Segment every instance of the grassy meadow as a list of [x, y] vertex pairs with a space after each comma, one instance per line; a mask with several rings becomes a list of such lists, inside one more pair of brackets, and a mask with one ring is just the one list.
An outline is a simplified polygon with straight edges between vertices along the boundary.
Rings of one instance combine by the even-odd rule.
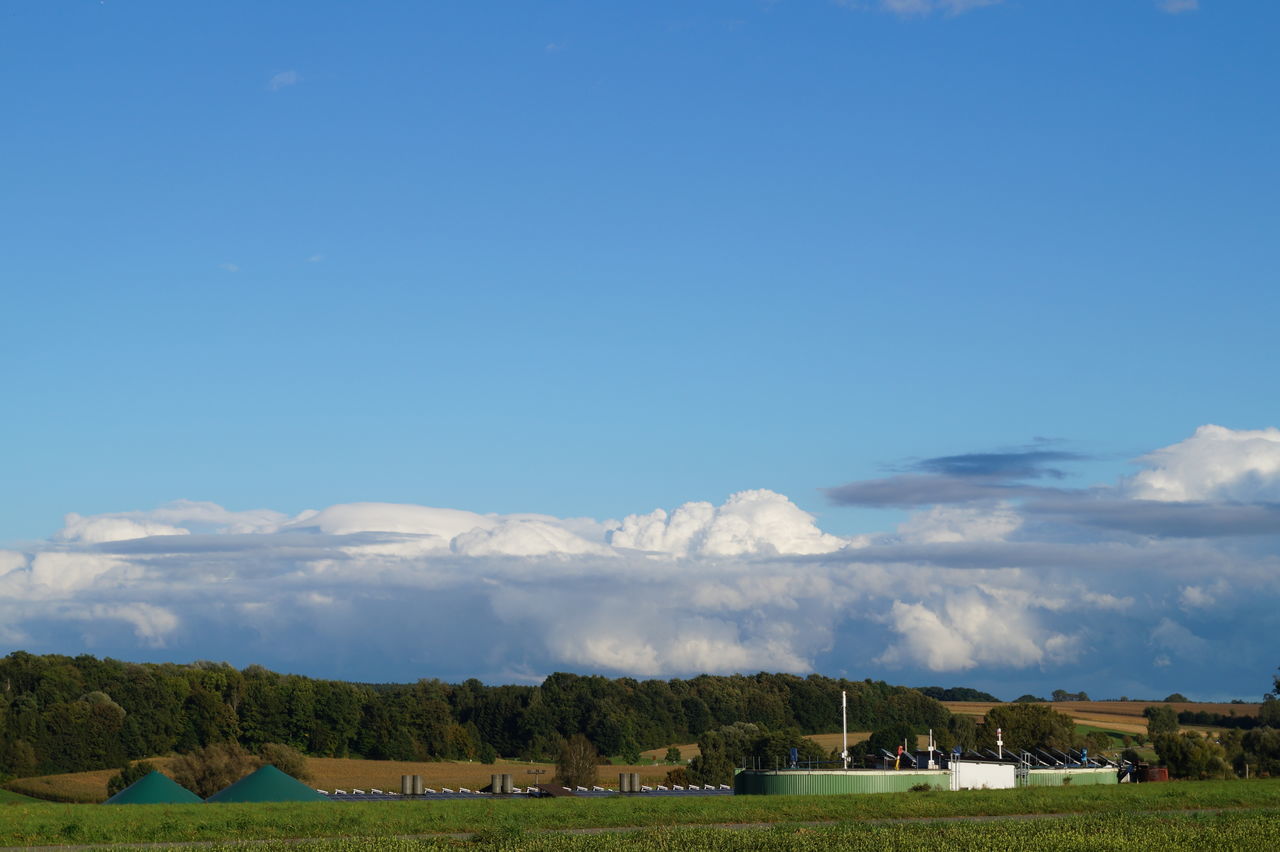
[[[935, 792], [849, 796], [755, 796], [702, 798], [508, 799], [348, 803], [97, 806], [46, 803], [20, 804], [0, 808], [0, 845], [140, 843], [302, 838], [351, 838], [473, 833], [525, 838], [537, 831], [632, 827], [667, 831], [682, 827], [747, 823], [783, 826], [816, 823], [810, 830], [840, 833], [856, 822], [861, 833], [867, 820], [914, 820], [972, 816], [1083, 815], [1082, 820], [1106, 818], [1108, 830], [1142, 819], [1141, 814], [1161, 813], [1165, 822], [1181, 811], [1227, 809], [1250, 826], [1249, 814], [1264, 812], [1273, 824], [1280, 809], [1280, 779], [1271, 780], [1122, 785], [1117, 787], [1031, 788], [999, 791]], [[1018, 824], [1034, 838], [1046, 832], [1037, 824]], [[727, 835], [738, 842], [761, 833]]]

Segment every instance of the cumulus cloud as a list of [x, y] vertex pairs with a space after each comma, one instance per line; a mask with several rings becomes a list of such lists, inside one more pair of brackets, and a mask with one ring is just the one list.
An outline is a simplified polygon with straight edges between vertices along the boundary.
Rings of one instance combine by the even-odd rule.
[[829, 553], [848, 543], [839, 538], [822, 532], [815, 524], [813, 516], [800, 509], [785, 496], [762, 489], [737, 493], [720, 507], [704, 502], [687, 503], [669, 514], [661, 508], [646, 515], [630, 515], [610, 534], [610, 543], [615, 546], [678, 555], [718, 556], [722, 557], [761, 554], [806, 554]]
[[979, 665], [1003, 665], [1022, 668], [1042, 663], [1048, 656], [1060, 661], [1070, 658], [1073, 644], [1069, 637], [1039, 629], [1021, 612], [998, 606], [995, 602], [976, 593], [953, 595], [939, 607], [933, 608], [920, 603], [894, 602], [889, 613], [889, 623], [899, 638], [879, 658], [880, 662], [895, 664], [915, 662], [934, 672], [967, 670]]
[[528, 679], [560, 668], [651, 677], [754, 670], [820, 671], [912, 681], [943, 672], [966, 672], [978, 685], [1019, 694], [1073, 671], [1114, 672], [1128, 694], [1140, 680], [1153, 694], [1188, 689], [1187, 678], [1255, 677], [1275, 665], [1257, 639], [1280, 627], [1280, 530], [1273, 503], [1276, 433], [1205, 427], [1184, 441], [1140, 457], [1135, 475], [1088, 489], [1025, 485], [1077, 460], [1045, 449], [926, 458], [898, 477], [983, 487], [969, 498], [921, 504], [892, 531], [836, 536], [788, 497], [763, 489], [631, 515], [619, 521], [526, 514], [486, 514], [447, 508], [373, 502], [334, 505], [295, 514], [182, 500], [152, 509], [66, 517], [63, 528], [40, 547], [0, 552], [0, 642], [37, 651], [96, 652], [122, 657], [221, 658], [325, 675], [380, 680], [423, 676]]
[[1214, 424], [1199, 427], [1190, 438], [1142, 457], [1137, 461], [1147, 468], [1127, 480], [1124, 487], [1127, 496], [1153, 501], [1220, 501], [1245, 503], [1280, 502], [1280, 429], [1234, 430]]

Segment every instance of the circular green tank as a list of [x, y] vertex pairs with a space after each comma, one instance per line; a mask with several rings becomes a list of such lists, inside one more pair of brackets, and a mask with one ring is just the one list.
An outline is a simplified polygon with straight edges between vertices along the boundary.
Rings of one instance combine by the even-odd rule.
[[950, 790], [950, 774], [942, 770], [838, 770], [784, 770], [768, 771], [744, 770], [734, 777], [734, 792], [738, 795], [801, 795], [805, 794], [824, 795], [903, 792], [925, 784], [940, 790]]

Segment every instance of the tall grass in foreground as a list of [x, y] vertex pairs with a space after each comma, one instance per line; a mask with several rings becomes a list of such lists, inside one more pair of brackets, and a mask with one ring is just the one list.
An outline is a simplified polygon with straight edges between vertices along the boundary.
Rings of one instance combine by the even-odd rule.
[[[780, 825], [761, 829], [664, 828], [615, 833], [577, 834], [536, 834], [499, 828], [470, 839], [347, 838], [292, 844], [288, 848], [321, 852], [409, 852], [413, 850], [527, 850], [533, 852], [633, 852], [695, 850], [758, 852], [798, 852], [820, 848], [848, 850], [928, 850], [939, 852], [975, 852], [994, 849], [1062, 852], [1069, 850], [1112, 850], [1123, 852], [1146, 848], [1169, 850], [1272, 850], [1280, 847], [1280, 811], [1266, 810], [1201, 815], [1175, 814], [1160, 816], [1080, 815], [1031, 820], [996, 820], [983, 822], [858, 825], [854, 824], [814, 827]], [[212, 849], [240, 852], [263, 849], [261, 844], [219, 844]]]
[[96, 805], [18, 804], [0, 807], [0, 845], [38, 845], [68, 843], [154, 843], [210, 840], [362, 837], [493, 831], [495, 826], [515, 835], [541, 830], [636, 826], [646, 828], [742, 823], [856, 822], [871, 820], [1033, 814], [1095, 814], [1111, 816], [1192, 809], [1241, 808], [1280, 810], [1280, 779], [1261, 780], [982, 791], [830, 796], [758, 796], [695, 798], [524, 799], [346, 803], [100, 806]]

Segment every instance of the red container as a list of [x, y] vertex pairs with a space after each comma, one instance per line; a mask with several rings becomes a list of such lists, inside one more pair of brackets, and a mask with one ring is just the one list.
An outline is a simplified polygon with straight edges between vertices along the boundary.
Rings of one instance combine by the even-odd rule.
[[1166, 782], [1169, 780], [1168, 773], [1168, 769], [1164, 767], [1147, 767], [1142, 770], [1142, 776], [1141, 780], [1144, 782]]

